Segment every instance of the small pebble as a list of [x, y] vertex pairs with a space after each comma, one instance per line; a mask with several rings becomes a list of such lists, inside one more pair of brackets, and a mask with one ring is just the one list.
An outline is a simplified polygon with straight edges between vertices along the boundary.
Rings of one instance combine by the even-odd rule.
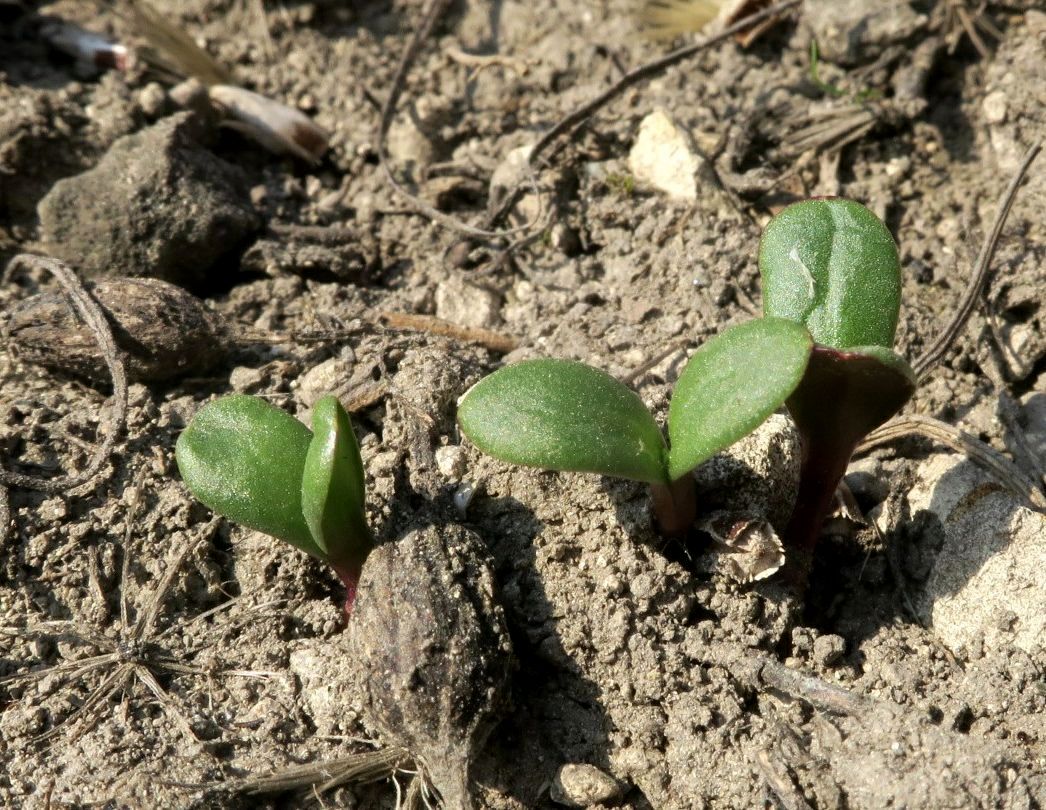
[[261, 370], [242, 366], [234, 368], [230, 376], [230, 384], [234, 391], [241, 393], [247, 393], [257, 390], [262, 384], [264, 380], [264, 374]]
[[152, 119], [158, 118], [163, 114], [166, 104], [167, 96], [163, 86], [156, 82], [150, 82], [142, 88], [138, 95], [138, 103], [143, 113], [147, 118]]
[[466, 282], [456, 277], [452, 277], [438, 284], [435, 295], [436, 309], [435, 315], [439, 318], [466, 327], [492, 328], [500, 322], [500, 298], [495, 292]]
[[447, 478], [455, 482], [459, 481], [464, 474], [466, 467], [465, 452], [462, 447], [455, 445], [438, 447], [435, 452], [435, 458], [438, 469]]
[[1005, 121], [1007, 114], [1007, 101], [1005, 92], [999, 90], [989, 94], [983, 99], [982, 106], [986, 122], [990, 124], [999, 124]]
[[833, 665], [840, 660], [845, 652], [846, 644], [844, 639], [837, 635], [826, 635], [818, 637], [814, 642], [813, 649], [814, 660], [817, 664], [827, 667]]
[[553, 782], [550, 795], [553, 801], [566, 807], [581, 808], [611, 802], [621, 795], [621, 786], [615, 779], [594, 766], [586, 764], [570, 763], [562, 766], [557, 773]]
[[44, 500], [39, 507], [39, 515], [43, 520], [55, 522], [59, 521], [65, 517], [68, 513], [67, 506], [63, 498], [58, 497]]

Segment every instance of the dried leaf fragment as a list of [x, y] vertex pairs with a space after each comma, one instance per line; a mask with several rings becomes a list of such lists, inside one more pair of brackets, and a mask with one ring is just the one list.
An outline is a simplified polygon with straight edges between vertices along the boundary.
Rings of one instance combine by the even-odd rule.
[[785, 564], [784, 548], [779, 537], [766, 519], [741, 513], [721, 511], [713, 513], [699, 522], [697, 526], [711, 536], [715, 552], [710, 562], [710, 568], [739, 583], [744, 584], [769, 578]]

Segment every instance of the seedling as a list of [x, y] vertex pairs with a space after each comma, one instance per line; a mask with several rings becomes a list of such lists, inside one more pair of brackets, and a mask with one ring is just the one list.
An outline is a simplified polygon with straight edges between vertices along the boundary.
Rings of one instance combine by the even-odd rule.
[[590, 472], [649, 483], [656, 519], [662, 534], [683, 535], [693, 523], [696, 510], [695, 487], [690, 471], [707, 459], [752, 431], [786, 400], [802, 379], [814, 341], [805, 327], [786, 318], [767, 317], [733, 327], [707, 343], [693, 355], [679, 379], [670, 402], [668, 418], [668, 443], [640, 396], [608, 374], [579, 362], [550, 359], [525, 361], [502, 369], [478, 382], [459, 403], [458, 420], [465, 435], [485, 453], [513, 463], [554, 470]]
[[839, 198], [802, 201], [783, 210], [769, 223], [762, 237], [759, 260], [763, 283], [764, 316], [789, 319], [806, 327], [815, 344], [801, 382], [786, 402], [802, 436], [803, 456], [799, 495], [784, 538], [785, 544], [799, 551], [801, 566], [808, 566], [824, 518], [855, 447], [865, 435], [895, 414], [915, 391], [915, 376], [906, 362], [892, 351], [899, 310], [901, 283], [897, 246], [885, 225], [870, 211], [856, 202]]
[[219, 399], [200, 410], [176, 442], [176, 458], [183, 480], [198, 499], [216, 512], [246, 526], [285, 541], [330, 564], [347, 588], [346, 613], [351, 611], [363, 563], [374, 544], [365, 515], [364, 473], [359, 448], [348, 416], [336, 397], [330, 394], [317, 402], [312, 413], [312, 431], [293, 417], [256, 396], [235, 395]]

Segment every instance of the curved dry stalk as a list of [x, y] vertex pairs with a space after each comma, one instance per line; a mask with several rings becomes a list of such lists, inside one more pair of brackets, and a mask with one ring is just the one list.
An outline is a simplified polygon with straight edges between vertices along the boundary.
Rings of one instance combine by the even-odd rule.
[[0, 548], [5, 545], [10, 529], [12, 514], [11, 514], [9, 490], [4, 484], [0, 483]]
[[936, 366], [964, 328], [976, 305], [988, 280], [988, 271], [1004, 226], [1017, 195], [1021, 183], [1042, 147], [1042, 139], [1028, 149], [1001, 199], [993, 225], [980, 251], [973, 274], [952, 319], [933, 343], [911, 366], [920, 382]]
[[1015, 495], [1029, 504], [1036, 510], [1046, 512], [1046, 497], [1033, 481], [1011, 461], [998, 451], [969, 434], [940, 420], [922, 415], [913, 414], [898, 417], [871, 432], [856, 449], [855, 456], [890, 442], [913, 435], [917, 435], [939, 442], [968, 457], [972, 461], [991, 473]]
[[755, 761], [756, 767], [767, 786], [777, 799], [785, 810], [814, 810], [796, 787], [790, 770], [784, 760], [776, 753], [772, 753], [767, 750], [761, 750], [756, 754]]
[[[60, 494], [86, 483], [93, 479], [110, 456], [116, 441], [126, 422], [127, 404], [127, 380], [123, 362], [108, 320], [101, 307], [68, 265], [50, 257], [22, 254], [14, 258], [8, 266], [8, 273], [20, 267], [45, 270], [57, 279], [70, 306], [94, 334], [112, 379], [113, 387], [112, 399], [114, 410], [108, 421], [108, 431], [83, 472], [56, 479], [44, 479], [0, 468], [0, 486], [18, 486], [51, 494]], [[0, 519], [5, 510], [0, 506]]]

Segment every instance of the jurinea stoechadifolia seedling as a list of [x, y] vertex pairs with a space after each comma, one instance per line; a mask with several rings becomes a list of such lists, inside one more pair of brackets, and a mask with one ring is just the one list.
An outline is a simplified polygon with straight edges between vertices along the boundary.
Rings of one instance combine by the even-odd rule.
[[799, 493], [784, 539], [786, 544], [801, 551], [808, 559], [818, 539], [821, 525], [855, 448], [864, 436], [895, 414], [915, 391], [915, 377], [909, 365], [892, 350], [899, 313], [901, 285], [900, 265], [896, 244], [886, 227], [871, 211], [856, 202], [841, 198], [802, 201], [781, 211], [768, 225], [761, 240], [759, 262], [763, 283], [764, 316], [789, 319], [807, 328], [815, 344], [802, 380], [786, 403], [803, 439], [803, 459]]
[[693, 523], [696, 509], [694, 482], [690, 472], [704, 461], [752, 431], [786, 400], [802, 378], [813, 344], [805, 327], [788, 319], [768, 317], [735, 326], [709, 341], [693, 355], [676, 384], [669, 407], [667, 443], [653, 416], [636, 393], [606, 373], [579, 362], [550, 359], [526, 361], [504, 368], [478, 382], [459, 402], [458, 418], [462, 431], [483, 452], [508, 462], [553, 470], [587, 472], [641, 481], [650, 484], [656, 519], [662, 534], [683, 535]]
[[235, 395], [216, 400], [199, 411], [176, 442], [176, 458], [183, 480], [196, 497], [215, 512], [234, 521], [287, 542], [330, 564], [347, 588], [346, 612], [351, 611], [362, 566], [374, 543], [365, 515], [364, 469], [350, 419], [336, 397], [330, 394], [317, 402], [312, 413], [312, 432], [295, 418], [258, 397]]

